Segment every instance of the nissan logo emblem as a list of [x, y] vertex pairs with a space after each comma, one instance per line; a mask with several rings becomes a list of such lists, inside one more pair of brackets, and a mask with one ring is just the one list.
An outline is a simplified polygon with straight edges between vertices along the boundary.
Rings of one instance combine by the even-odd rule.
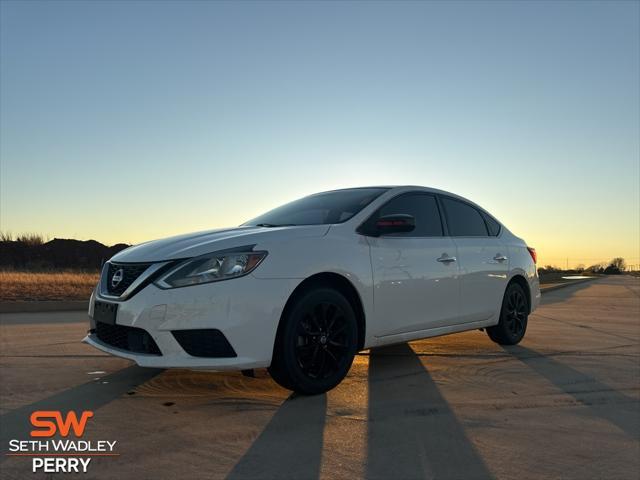
[[123, 279], [124, 273], [122, 268], [119, 268], [113, 275], [111, 279], [111, 287], [116, 288], [120, 283]]

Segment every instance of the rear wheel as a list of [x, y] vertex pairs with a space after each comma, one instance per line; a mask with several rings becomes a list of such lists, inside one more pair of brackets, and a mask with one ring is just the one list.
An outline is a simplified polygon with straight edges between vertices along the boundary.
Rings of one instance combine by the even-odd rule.
[[501, 310], [499, 323], [497, 325], [487, 328], [487, 332], [490, 338], [495, 342], [502, 345], [514, 345], [520, 342], [525, 334], [527, 326], [529, 310], [529, 305], [526, 295], [522, 286], [516, 283], [512, 283], [507, 288], [504, 296]]
[[308, 291], [298, 298], [285, 315], [276, 343], [272, 362], [269, 371], [274, 380], [285, 388], [309, 395], [325, 392], [335, 387], [346, 375], [351, 366], [357, 347], [357, 324], [355, 314], [350, 304], [342, 294], [330, 288], [323, 287]]

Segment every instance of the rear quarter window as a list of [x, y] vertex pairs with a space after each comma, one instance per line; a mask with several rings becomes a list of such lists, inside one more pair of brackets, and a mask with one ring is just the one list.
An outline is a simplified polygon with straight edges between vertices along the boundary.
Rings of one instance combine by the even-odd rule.
[[497, 221], [487, 214], [483, 212], [481, 212], [482, 215], [486, 223], [488, 230], [490, 236], [498, 236], [501, 228], [499, 223]]

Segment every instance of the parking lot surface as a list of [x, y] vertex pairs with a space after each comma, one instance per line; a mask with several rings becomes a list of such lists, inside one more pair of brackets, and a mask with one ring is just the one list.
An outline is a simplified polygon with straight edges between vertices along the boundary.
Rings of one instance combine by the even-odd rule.
[[110, 357], [79, 342], [87, 330], [86, 315], [80, 312], [4, 314], [0, 317], [0, 431], [2, 449], [1, 478], [32, 478], [30, 457], [7, 456], [10, 439], [29, 439], [31, 413], [36, 410], [93, 410], [83, 439], [116, 441], [117, 456], [92, 458], [86, 478], [293, 478], [365, 478], [390, 479], [437, 478], [576, 478], [637, 479], [640, 471], [640, 279], [624, 276], [611, 276], [545, 293], [541, 307], [530, 317], [527, 335], [520, 345], [506, 348], [492, 343], [484, 332], [474, 331], [361, 352], [344, 382], [326, 395], [300, 398], [277, 386], [262, 369], [251, 379], [238, 374], [142, 369], [122, 359]]

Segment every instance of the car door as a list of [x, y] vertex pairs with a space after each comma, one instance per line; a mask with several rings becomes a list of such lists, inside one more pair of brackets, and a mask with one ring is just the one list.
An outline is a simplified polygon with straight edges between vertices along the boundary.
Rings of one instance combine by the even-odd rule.
[[440, 196], [445, 216], [448, 232], [457, 246], [457, 259], [460, 272], [460, 322], [470, 322], [487, 320], [499, 313], [506, 284], [509, 266], [506, 247], [499, 238], [499, 224], [486, 214], [468, 203], [451, 197]]
[[378, 210], [368, 221], [374, 221], [381, 216], [399, 214], [409, 214], [415, 218], [415, 228], [412, 232], [396, 233], [369, 238], [374, 287], [374, 318], [368, 325], [375, 337], [385, 337], [423, 330], [449, 324], [458, 314], [459, 287], [455, 245], [451, 239], [445, 236], [438, 203], [435, 196], [427, 193], [417, 192], [403, 194], [392, 199]]

